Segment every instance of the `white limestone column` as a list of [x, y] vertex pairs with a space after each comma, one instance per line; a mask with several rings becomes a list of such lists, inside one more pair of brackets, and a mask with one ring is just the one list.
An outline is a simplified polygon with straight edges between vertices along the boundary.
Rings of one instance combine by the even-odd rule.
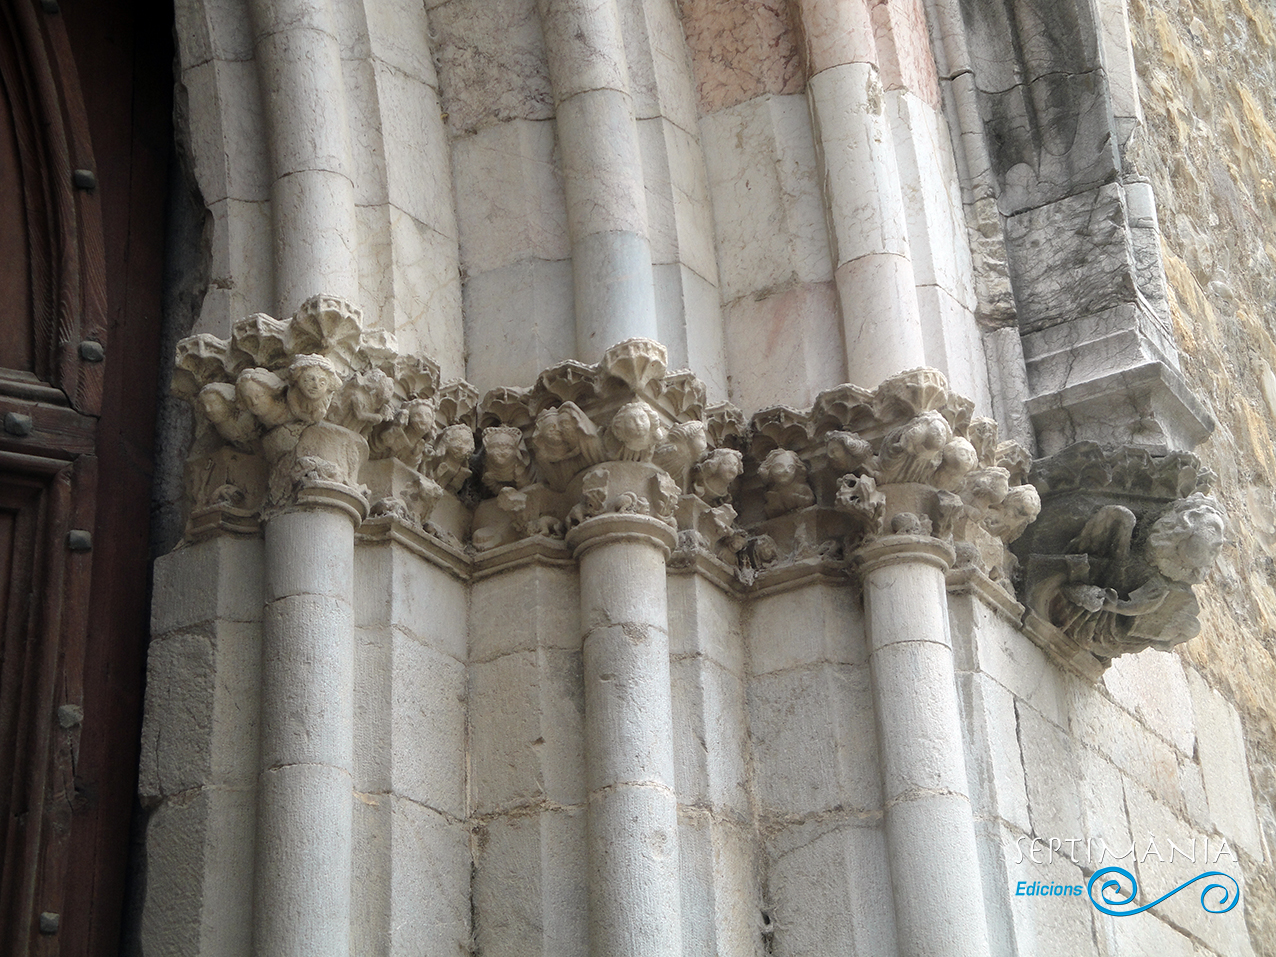
[[672, 528], [657, 519], [637, 514], [606, 514], [586, 520], [568, 534], [579, 562], [586, 708], [585, 720], [588, 790], [589, 936], [591, 957], [671, 957], [682, 953], [678, 845], [665, 562], [676, 541]]
[[[303, 489], [289, 505], [267, 518], [264, 529], [266, 604], [263, 629], [261, 754], [254, 918], [254, 952], [260, 957], [348, 957], [350, 950], [351, 900], [354, 648], [353, 633], [354, 530], [366, 506], [358, 496], [328, 484], [319, 489]], [[321, 423], [308, 428], [344, 433], [349, 445], [366, 460], [367, 447], [360, 435]]]
[[865, 0], [799, 0], [811, 73], [807, 89], [823, 169], [825, 198], [836, 263], [835, 276], [845, 333], [848, 379], [869, 388], [896, 372], [924, 364], [923, 337], [899, 173], [884, 105], [884, 93], [879, 72], [871, 17]]
[[575, 295], [577, 359], [593, 363], [614, 343], [633, 337], [658, 339], [653, 273], [639, 135], [631, 96], [619, 13], [615, 0], [538, 0], [547, 51], [564, 175]]
[[888, 535], [860, 548], [857, 558], [862, 577], [874, 697], [883, 774], [887, 835], [900, 957], [987, 957], [990, 949], [967, 778], [947, 606], [945, 575], [955, 556], [950, 545], [928, 536]]
[[337, 27], [328, 0], [251, 0], [255, 52], [268, 125], [272, 172], [271, 203], [275, 245], [275, 298], [279, 313], [287, 313], [293, 304], [322, 292], [355, 301], [359, 299], [355, 194], [352, 180], [346, 100]]

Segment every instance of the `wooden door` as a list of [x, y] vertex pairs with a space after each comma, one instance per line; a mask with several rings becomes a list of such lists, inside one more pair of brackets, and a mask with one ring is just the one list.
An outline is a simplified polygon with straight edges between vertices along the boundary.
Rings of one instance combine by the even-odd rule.
[[171, 10], [163, 4], [77, 0], [0, 0], [0, 295], [0, 568], [0, 955], [117, 953], [136, 771], [146, 630], [147, 528], [161, 302], [165, 173], [168, 160]]

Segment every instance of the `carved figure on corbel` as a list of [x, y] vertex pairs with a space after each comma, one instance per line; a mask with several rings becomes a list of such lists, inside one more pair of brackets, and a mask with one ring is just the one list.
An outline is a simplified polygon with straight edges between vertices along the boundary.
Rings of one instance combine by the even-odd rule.
[[609, 490], [608, 471], [602, 467], [589, 470], [582, 476], [580, 490], [581, 498], [569, 511], [566, 524], [568, 528], [572, 528], [588, 519], [604, 513], [606, 509]]
[[285, 400], [293, 421], [308, 424], [317, 423], [325, 419], [335, 396], [342, 383], [331, 360], [324, 356], [316, 354], [302, 354], [294, 357], [288, 367], [284, 378], [286, 383]]
[[[394, 420], [396, 413], [394, 406], [394, 381], [381, 370], [375, 368], [350, 375], [335, 392], [325, 418], [332, 423], [371, 437], [384, 424]], [[432, 421], [424, 421], [423, 426], [427, 429], [432, 428]], [[433, 406], [428, 409], [429, 418], [433, 418]]]
[[268, 431], [287, 422], [293, 417], [285, 399], [286, 383], [279, 375], [264, 368], [254, 367], [241, 372], [236, 381], [236, 392], [240, 404], [256, 418], [264, 430]]
[[882, 533], [884, 525], [886, 498], [877, 488], [876, 481], [869, 475], [846, 474], [840, 477], [834, 507], [851, 518], [853, 526], [847, 537], [848, 550], [862, 542], [876, 537]]
[[[1130, 552], [1136, 521], [1133, 512], [1120, 506], [1107, 506], [1095, 514], [1069, 549], [1068, 580], [1058, 584], [1056, 593], [1045, 608], [1057, 626], [1101, 659], [1154, 647], [1166, 650], [1199, 634], [1199, 606], [1190, 585], [1203, 581], [1226, 541], [1226, 519], [1217, 502], [1199, 493], [1171, 505], [1152, 525], [1141, 554]], [[1045, 593], [1034, 594], [1034, 611], [1041, 607]]]
[[397, 495], [384, 497], [375, 502], [369, 511], [369, 517], [392, 515], [408, 523], [423, 529], [428, 529], [430, 516], [444, 494], [444, 489], [431, 479], [418, 473], [413, 473], [413, 477], [406, 488]]
[[708, 434], [705, 422], [698, 420], [674, 424], [667, 432], [665, 439], [653, 452], [653, 462], [667, 473], [683, 492], [690, 493], [692, 469], [708, 449]]
[[1217, 502], [1202, 491], [1212, 476], [1184, 452], [1155, 457], [1144, 450], [1104, 449], [1088, 444], [1068, 449], [1034, 467], [1033, 477], [1042, 494], [1041, 516], [1015, 548], [1025, 566], [1024, 600], [1030, 615], [1053, 626], [1049, 647], [1067, 661], [1082, 653], [1103, 664], [1117, 656], [1153, 647], [1166, 650], [1197, 635], [1199, 606], [1191, 588], [1205, 579], [1226, 540], [1226, 516]]
[[534, 485], [521, 490], [510, 487], [503, 488], [497, 498], [497, 506], [511, 516], [511, 527], [515, 538], [538, 536], [562, 539], [566, 530], [564, 522], [551, 512], [545, 510], [547, 503], [545, 496], [537, 493], [543, 491], [543, 486]]
[[396, 458], [408, 467], [420, 471], [425, 460], [433, 451], [436, 422], [434, 401], [424, 398], [414, 398], [400, 406], [386, 421], [372, 422], [375, 426], [367, 442], [372, 458]]

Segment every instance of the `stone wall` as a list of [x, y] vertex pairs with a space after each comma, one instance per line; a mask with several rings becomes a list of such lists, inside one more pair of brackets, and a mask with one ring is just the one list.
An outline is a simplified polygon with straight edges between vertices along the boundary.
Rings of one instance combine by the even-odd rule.
[[1276, 151], [1276, 110], [1270, 94], [1276, 86], [1276, 17], [1270, 4], [1240, 0], [1130, 0], [1129, 15], [1145, 124], [1124, 155], [1130, 171], [1149, 180], [1159, 201], [1163, 252], [1175, 333], [1181, 346], [1184, 376], [1198, 395], [1207, 400], [1218, 425], [1200, 452], [1202, 461], [1218, 473], [1217, 493], [1234, 517], [1230, 534], [1236, 546], [1226, 550], [1202, 604], [1203, 638], [1184, 647], [1183, 658], [1239, 716], [1266, 842], [1263, 853], [1246, 855], [1247, 915], [1255, 942], [1276, 940], [1276, 887], [1270, 867], [1276, 824], [1276, 583], [1273, 573], [1276, 541], [1276, 375]]

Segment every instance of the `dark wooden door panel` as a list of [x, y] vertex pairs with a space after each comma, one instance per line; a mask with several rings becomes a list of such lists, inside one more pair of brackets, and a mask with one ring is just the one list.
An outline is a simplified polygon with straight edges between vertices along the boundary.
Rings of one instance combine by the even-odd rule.
[[163, 0], [64, 0], [52, 6], [29, 0], [0, 0], [0, 289], [7, 306], [0, 314], [0, 484], [0, 957], [108, 957], [118, 952], [130, 820], [133, 808], [146, 641], [149, 501], [161, 307], [164, 199], [171, 142], [171, 5]]

